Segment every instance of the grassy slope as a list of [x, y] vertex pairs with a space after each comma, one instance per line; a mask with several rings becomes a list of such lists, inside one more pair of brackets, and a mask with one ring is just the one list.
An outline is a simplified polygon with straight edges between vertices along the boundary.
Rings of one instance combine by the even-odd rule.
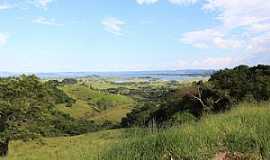
[[[90, 120], [94, 120], [101, 123], [107, 120], [114, 122], [118, 122], [122, 119], [121, 118], [125, 116], [130, 110], [131, 105], [135, 103], [131, 98], [125, 96], [105, 94], [97, 91], [92, 90], [87, 87], [78, 85], [68, 85], [64, 87], [63, 86], [63, 90], [70, 96], [75, 99], [76, 99], [76, 103], [71, 107], [70, 108], [66, 107], [63, 105], [59, 105], [58, 108], [59, 110], [70, 114], [72, 117], [77, 118], [84, 118]], [[103, 111], [99, 112], [96, 110], [94, 105], [89, 105], [89, 101], [90, 103], [94, 103], [100, 101], [104, 101], [102, 100], [106, 100], [113, 103], [115, 106]], [[91, 98], [91, 100], [88, 99]]]
[[[78, 160], [92, 160], [97, 159], [98, 154], [102, 151], [103, 159], [114, 160], [132, 160], [136, 159], [141, 160], [168, 159], [172, 155], [174, 159], [201, 160], [212, 159], [216, 153], [225, 151], [240, 152], [252, 155], [259, 159], [259, 152], [269, 157], [270, 151], [270, 103], [260, 104], [261, 105], [242, 104], [237, 108], [225, 114], [212, 115], [204, 119], [200, 122], [192, 124], [187, 124], [179, 128], [174, 128], [165, 130], [158, 132], [151, 132], [138, 129], [103, 131], [75, 137], [64, 137], [44, 139], [45, 144], [41, 144], [36, 141], [26, 143], [18, 142], [11, 143], [11, 152], [8, 160], [56, 160], [60, 159], [71, 160], [75, 159]], [[106, 147], [110, 147], [108, 152]]]
[[115, 143], [119, 138], [121, 130], [113, 130], [111, 131], [102, 131], [88, 134], [79, 136], [69, 137], [46, 138], [25, 143], [21, 141], [18, 141], [11, 143], [11, 148], [8, 160], [86, 160], [84, 159], [90, 160], [94, 160], [98, 159], [99, 153], [105, 150], [111, 143]]
[[270, 106], [269, 102], [264, 104], [257, 105], [247, 104], [242, 104], [232, 111], [224, 114], [212, 115], [197, 123], [185, 125], [180, 128], [173, 128], [156, 132], [157, 133], [141, 132], [131, 133], [127, 139], [123, 140], [118, 144], [112, 146], [111, 150], [104, 155], [105, 160], [152, 160], [166, 160], [171, 158], [179, 160], [201, 160], [212, 159], [218, 152], [244, 153], [244, 156], [247, 156], [246, 160], [250, 159], [260, 159], [262, 154], [265, 159], [270, 159]]

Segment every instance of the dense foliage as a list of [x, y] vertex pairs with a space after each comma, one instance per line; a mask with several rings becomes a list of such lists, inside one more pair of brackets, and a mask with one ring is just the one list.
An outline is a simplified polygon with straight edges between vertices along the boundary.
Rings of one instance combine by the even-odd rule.
[[50, 96], [50, 95], [45, 85], [40, 82], [37, 77], [33, 76], [22, 76], [18, 78], [1, 79], [0, 84], [0, 117], [1, 121], [0, 126], [0, 155], [3, 156], [7, 154], [9, 140], [23, 138], [27, 138], [35, 136], [36, 132], [34, 132], [33, 126], [38, 126], [37, 124], [48, 119], [49, 114], [52, 108], [54, 101], [54, 97]]
[[261, 101], [268, 100], [270, 97], [270, 66], [268, 65], [259, 65], [254, 67], [250, 67], [243, 65], [236, 67], [233, 69], [228, 69], [222, 70], [212, 75], [209, 81], [213, 86], [214, 89], [222, 90], [223, 91], [228, 95], [235, 101], [237, 101], [253, 99], [257, 101]]
[[66, 103], [68, 105], [66, 105], [67, 107], [71, 107], [73, 103], [77, 102], [76, 101], [70, 97], [62, 90], [61, 91], [58, 87], [62, 84], [56, 80], [50, 80], [46, 82], [45, 83], [46, 87], [48, 90], [49, 94], [53, 97], [54, 97], [54, 101], [57, 105], [58, 104]]
[[153, 123], [153, 121], [159, 125], [167, 124], [172, 121], [176, 113], [179, 120], [182, 114], [177, 114], [180, 112], [190, 113], [195, 117], [199, 119], [203, 116], [204, 113], [212, 113], [223, 112], [231, 108], [232, 105], [241, 101], [265, 101], [270, 99], [270, 66], [260, 65], [254, 67], [242, 66], [244, 65], [229, 69], [221, 70], [213, 74], [208, 82], [195, 82], [191, 85], [187, 87], [180, 87], [177, 89], [170, 91], [169, 94], [163, 94], [159, 101], [148, 103], [150, 102], [139, 103], [143, 106], [137, 106], [131, 113], [127, 114], [127, 117], [123, 118], [121, 123], [123, 127], [138, 126], [147, 126]]
[[131, 113], [127, 114], [127, 116], [123, 118], [121, 124], [123, 127], [138, 126], [142, 126], [146, 127], [153, 124], [154, 123], [160, 124], [165, 121], [169, 120], [171, 116], [177, 112], [184, 111], [186, 107], [182, 107], [183, 105], [183, 97], [186, 93], [186, 90], [190, 90], [188, 91], [194, 90], [194, 86], [181, 86], [180, 88], [175, 90], [171, 90], [167, 92], [163, 92], [162, 96], [157, 100], [153, 101], [142, 101], [133, 109]]
[[70, 103], [74, 101], [54, 85], [56, 83], [47, 82], [43, 83], [36, 76], [26, 76], [24, 75], [19, 77], [0, 79], [0, 156], [4, 156], [7, 155], [9, 141], [15, 139], [25, 139], [34, 138], [40, 135], [49, 136], [69, 134], [70, 135], [74, 135], [88, 132], [96, 129], [96, 125], [92, 122], [80, 120], [76, 120], [67, 115], [66, 115], [55, 110], [55, 104], [62, 103]]

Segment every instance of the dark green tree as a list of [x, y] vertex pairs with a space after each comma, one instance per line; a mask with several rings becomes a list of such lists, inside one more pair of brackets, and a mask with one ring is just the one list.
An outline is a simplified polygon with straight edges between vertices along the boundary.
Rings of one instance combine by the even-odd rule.
[[252, 67], [247, 66], [243, 65], [240, 65], [240, 66], [230, 69], [221, 70], [212, 75], [209, 81], [214, 87], [214, 89], [219, 90], [221, 90], [231, 97], [235, 102], [237, 102], [248, 99], [249, 98], [255, 99], [257, 101], [264, 101], [270, 99], [270, 66], [268, 65], [259, 65]]
[[30, 138], [34, 138], [39, 136], [38, 129], [34, 128], [39, 126], [40, 123], [47, 120], [51, 116], [50, 114], [53, 109], [54, 102], [47, 89], [46, 85], [40, 81], [37, 77], [33, 76], [27, 76], [23, 75], [23, 76], [16, 78], [12, 78], [0, 79], [0, 156], [6, 156], [8, 153], [8, 147], [10, 140], [19, 139], [25, 140]]

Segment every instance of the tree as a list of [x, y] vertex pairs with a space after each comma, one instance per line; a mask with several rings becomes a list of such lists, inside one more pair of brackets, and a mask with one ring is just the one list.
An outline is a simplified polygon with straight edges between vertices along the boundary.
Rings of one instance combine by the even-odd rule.
[[76, 84], [78, 81], [76, 79], [72, 78], [65, 78], [67, 79], [63, 79], [62, 82], [63, 84], [67, 85], [72, 84]]
[[244, 65], [240, 65], [240, 66], [230, 69], [221, 70], [212, 75], [209, 81], [214, 87], [214, 89], [224, 91], [228, 95], [236, 102], [238, 102], [244, 100], [248, 97], [249, 98], [253, 98], [257, 101], [262, 101], [269, 100], [270, 98], [270, 66], [268, 65], [258, 65], [253, 67], [249, 67]]
[[39, 81], [38, 77], [32, 76], [27, 76], [23, 75], [23, 76], [16, 78], [12, 78], [0, 79], [0, 156], [6, 156], [8, 153], [8, 146], [10, 140], [19, 139], [25, 139], [34, 138], [39, 135], [37, 127], [39, 127], [38, 123], [39, 124], [49, 118], [54, 104], [45, 84]]

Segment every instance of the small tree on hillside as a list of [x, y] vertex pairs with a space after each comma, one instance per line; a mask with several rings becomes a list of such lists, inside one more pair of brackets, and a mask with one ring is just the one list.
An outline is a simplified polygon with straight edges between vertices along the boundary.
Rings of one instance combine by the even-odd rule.
[[204, 81], [200, 81], [196, 83], [195, 82], [196, 91], [190, 92], [186, 94], [183, 98], [184, 104], [188, 110], [190, 110], [194, 115], [198, 117], [202, 117], [203, 113], [216, 112], [223, 112], [229, 109], [232, 103], [230, 97], [225, 94], [223, 90], [218, 90], [214, 89], [210, 86], [204, 83], [202, 82]]
[[50, 115], [50, 111], [53, 104], [50, 103], [52, 100], [48, 93], [46, 88], [44, 84], [40, 82], [38, 78], [34, 76], [22, 76], [18, 78], [14, 78], [0, 79], [0, 156], [6, 156], [8, 153], [8, 146], [10, 140], [19, 139], [25, 139], [32, 138], [36, 137], [39, 133], [37, 128], [41, 121], [46, 121]]

